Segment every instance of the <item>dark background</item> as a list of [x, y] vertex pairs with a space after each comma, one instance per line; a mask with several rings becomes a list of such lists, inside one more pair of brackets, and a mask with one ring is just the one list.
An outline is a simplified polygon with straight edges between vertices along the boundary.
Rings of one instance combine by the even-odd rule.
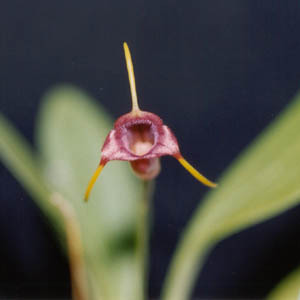
[[[141, 1], [78, 0], [68, 1], [12, 0], [0, 2], [0, 109], [31, 142], [40, 98], [47, 89], [64, 81], [84, 88], [104, 105], [115, 118], [128, 111], [130, 106], [129, 89], [121, 42], [128, 41], [134, 60], [140, 106], [161, 116], [177, 135], [184, 156], [210, 178], [216, 179], [231, 162], [288, 103], [300, 87], [300, 0], [207, 0], [177, 1], [165, 0]], [[49, 228], [28, 195], [5, 168], [0, 168], [0, 195], [1, 199], [0, 220], [0, 297], [33, 298], [66, 297], [70, 295], [68, 267]], [[300, 206], [275, 218], [233, 236], [219, 244], [210, 256], [198, 280], [194, 295], [202, 298], [261, 298], [300, 262]], [[157, 298], [170, 257], [180, 233], [206, 190], [184, 171], [175, 160], [164, 158], [162, 172], [157, 181], [151, 249], [150, 295]]]

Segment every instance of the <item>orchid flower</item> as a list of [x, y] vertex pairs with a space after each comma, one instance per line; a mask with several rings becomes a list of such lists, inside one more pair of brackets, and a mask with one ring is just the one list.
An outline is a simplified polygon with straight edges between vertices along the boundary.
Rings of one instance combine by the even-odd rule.
[[115, 123], [113, 128], [107, 136], [101, 151], [101, 159], [98, 167], [92, 177], [88, 185], [85, 195], [85, 201], [87, 201], [91, 190], [106, 163], [113, 160], [129, 161], [134, 172], [137, 176], [144, 180], [150, 180], [156, 177], [160, 171], [160, 162], [159, 158], [166, 155], [170, 155], [177, 159], [182, 166], [192, 175], [198, 180], [209, 187], [216, 187], [216, 184], [207, 179], [202, 175], [184, 159], [180, 152], [177, 140], [170, 128], [164, 125], [160, 117], [152, 113], [140, 110], [137, 97], [134, 72], [130, 51], [126, 43], [123, 43], [129, 79], [132, 101], [132, 111], [118, 118]]

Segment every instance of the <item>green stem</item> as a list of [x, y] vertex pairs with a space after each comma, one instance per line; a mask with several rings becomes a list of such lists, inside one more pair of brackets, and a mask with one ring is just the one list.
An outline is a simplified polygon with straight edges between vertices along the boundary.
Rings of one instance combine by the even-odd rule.
[[81, 237], [80, 226], [77, 219], [75, 211], [72, 205], [68, 201], [63, 198], [63, 196], [57, 193], [53, 193], [49, 200], [60, 212], [63, 218], [65, 226], [66, 240], [70, 269], [72, 288], [72, 299], [77, 300], [89, 300], [89, 295], [88, 288], [87, 277], [83, 255], [83, 247]]
[[136, 254], [140, 277], [140, 295], [139, 300], [148, 298], [146, 296], [147, 293], [148, 267], [149, 238], [150, 234], [149, 230], [150, 224], [150, 201], [154, 187], [153, 182], [149, 181], [143, 181], [143, 192], [141, 202], [140, 200], [138, 209], [137, 232], [137, 241]]

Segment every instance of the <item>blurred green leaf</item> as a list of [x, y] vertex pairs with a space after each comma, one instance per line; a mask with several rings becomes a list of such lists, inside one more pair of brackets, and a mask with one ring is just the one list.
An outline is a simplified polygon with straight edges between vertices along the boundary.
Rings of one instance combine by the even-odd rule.
[[37, 162], [36, 155], [31, 148], [31, 147], [10, 123], [4, 116], [0, 114], [0, 158], [3, 163], [13, 174], [16, 178], [29, 193], [45, 213], [55, 220], [56, 228], [60, 230], [62, 225], [59, 215], [54, 207], [49, 202], [50, 191], [44, 181], [41, 175], [41, 171]]
[[187, 227], [173, 259], [163, 293], [163, 300], [180, 300], [187, 299], [190, 293], [198, 272], [211, 248], [219, 241], [232, 234], [252, 225], [274, 216], [300, 203], [300, 95], [298, 95], [293, 103], [276, 120], [270, 127], [263, 132], [249, 148], [232, 164], [219, 181], [219, 187], [209, 193], [197, 210]]
[[37, 139], [41, 155], [41, 160], [43, 167], [43, 174], [52, 189], [60, 192], [64, 197], [70, 201], [75, 210], [80, 223], [86, 262], [94, 295], [105, 295], [104, 299], [138, 299], [139, 276], [136, 264], [134, 244], [137, 204], [142, 195], [141, 184], [131, 173], [127, 162], [110, 162], [103, 170], [92, 192], [88, 203], [84, 203], [83, 198], [86, 187], [100, 160], [100, 150], [106, 136], [114, 125], [103, 108], [95, 103], [90, 97], [81, 91], [70, 86], [60, 86], [48, 92], [42, 102], [43, 104], [37, 121]]
[[267, 299], [270, 300], [298, 300], [300, 297], [300, 269], [297, 269], [297, 270], [293, 272], [289, 275], [281, 282], [278, 285], [268, 296]]

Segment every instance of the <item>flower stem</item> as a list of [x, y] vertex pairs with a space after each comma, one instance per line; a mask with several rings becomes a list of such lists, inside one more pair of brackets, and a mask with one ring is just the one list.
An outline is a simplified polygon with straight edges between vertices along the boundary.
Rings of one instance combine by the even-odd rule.
[[150, 223], [150, 201], [154, 188], [154, 182], [150, 181], [143, 181], [143, 188], [142, 201], [139, 202], [138, 212], [137, 229], [137, 239], [136, 254], [140, 277], [140, 285], [141, 289], [140, 293], [140, 299], [146, 299], [148, 284], [147, 286], [148, 274], [148, 263], [149, 243], [150, 229], [149, 231]]
[[57, 208], [62, 215], [65, 227], [68, 254], [70, 267], [72, 290], [72, 299], [77, 300], [89, 300], [88, 291], [87, 276], [84, 264], [83, 255], [83, 248], [80, 234], [80, 230], [79, 226], [74, 209], [68, 201], [64, 199], [61, 195], [57, 193], [53, 193], [50, 198], [50, 202]]

